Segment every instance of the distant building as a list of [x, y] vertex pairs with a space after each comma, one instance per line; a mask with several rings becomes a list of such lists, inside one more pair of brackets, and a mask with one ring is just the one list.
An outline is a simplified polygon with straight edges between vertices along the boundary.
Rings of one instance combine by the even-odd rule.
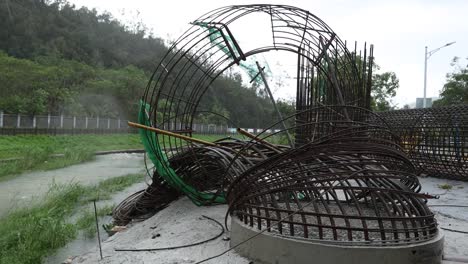
[[[423, 108], [423, 106], [424, 98], [416, 98], [416, 104], [415, 108]], [[434, 98], [426, 98], [426, 108], [428, 108], [432, 107], [433, 99]]]

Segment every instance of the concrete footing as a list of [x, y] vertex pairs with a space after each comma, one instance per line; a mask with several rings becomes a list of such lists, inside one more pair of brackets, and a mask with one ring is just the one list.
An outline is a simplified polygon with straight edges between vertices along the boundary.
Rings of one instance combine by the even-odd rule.
[[[419, 264], [431, 264], [442, 263], [444, 236], [439, 230], [438, 235], [432, 240], [416, 244], [397, 246], [360, 246], [340, 245], [308, 241], [303, 239], [293, 239], [282, 236], [276, 235], [266, 232], [261, 234], [236, 248], [237, 253], [252, 260], [256, 263], [270, 264], [280, 264], [284, 263], [299, 264], [309, 264], [313, 263], [326, 264], [344, 263], [349, 264]], [[234, 216], [231, 221], [231, 247], [245, 240], [258, 233], [258, 230], [253, 229], [243, 224]]]

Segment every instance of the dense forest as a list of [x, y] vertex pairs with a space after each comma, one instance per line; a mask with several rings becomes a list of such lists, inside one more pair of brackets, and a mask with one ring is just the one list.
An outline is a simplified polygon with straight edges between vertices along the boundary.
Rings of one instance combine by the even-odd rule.
[[[0, 2], [0, 97], [0, 109], [8, 113], [41, 114], [50, 113], [55, 114], [121, 117], [135, 119], [138, 103], [151, 74], [159, 60], [168, 50], [163, 40], [152, 36], [144, 24], [138, 23], [128, 26], [115, 19], [108, 13], [101, 14], [85, 7], [79, 8], [65, 1], [14, 0]], [[255, 90], [244, 87], [239, 75], [234, 74], [232, 78], [224, 77], [218, 78], [214, 84], [217, 88], [208, 93], [200, 110], [218, 112], [228, 117], [235, 123], [253, 127], [270, 123], [275, 116], [269, 100], [257, 94]], [[214, 116], [205, 115], [206, 122], [226, 122]], [[286, 111], [291, 110], [291, 103], [280, 102], [280, 106]]]

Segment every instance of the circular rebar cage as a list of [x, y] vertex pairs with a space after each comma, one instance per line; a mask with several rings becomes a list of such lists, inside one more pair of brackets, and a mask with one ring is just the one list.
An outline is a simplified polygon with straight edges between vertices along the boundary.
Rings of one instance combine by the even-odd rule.
[[[426, 195], [419, 193], [421, 187], [414, 173], [414, 166], [399, 146], [397, 137], [391, 133], [386, 123], [375, 115], [365, 110], [354, 107], [329, 106], [314, 108], [303, 113], [322, 117], [300, 127], [314, 130], [315, 139], [300, 147], [288, 150], [250, 168], [235, 179], [229, 186], [227, 197], [231, 213], [245, 224], [258, 229], [293, 237], [354, 244], [391, 245], [421, 242], [433, 238], [437, 233], [437, 224], [432, 213], [426, 205]], [[351, 121], [348, 116], [359, 116], [361, 120]]]
[[[144, 118], [140, 118], [141, 123], [191, 136], [194, 131], [193, 124], [203, 109], [204, 95], [211, 90], [219, 88], [216, 79], [225, 77], [227, 70], [233, 67], [246, 68], [242, 64], [258, 53], [281, 51], [291, 52], [298, 60], [301, 65], [298, 75], [298, 95], [301, 99], [297, 108], [302, 109], [311, 105], [349, 104], [364, 107], [369, 105], [370, 88], [363, 80], [367, 68], [371, 68], [366, 62], [357, 64], [358, 59], [356, 53], [352, 54], [347, 50], [346, 46], [324, 22], [309, 12], [295, 7], [282, 5], [238, 5], [216, 9], [191, 22], [192, 26], [179, 38], [175, 41], [154, 72], [143, 96], [141, 112], [145, 112]], [[198, 176], [208, 159], [199, 160], [200, 153], [209, 151], [197, 149], [194, 145], [172, 136], [163, 135], [155, 136], [146, 132], [147, 150], [154, 155], [153, 160], [162, 161], [158, 165], [160, 175], [174, 187], [188, 194], [190, 198], [200, 203], [219, 201], [219, 190], [211, 192], [197, 184], [187, 182], [194, 177], [178, 176], [167, 161], [169, 157], [178, 156], [172, 162], [179, 158], [187, 160], [194, 164], [191, 170], [197, 169]], [[253, 32], [271, 32], [270, 36], [252, 45], [242, 44], [252, 42], [248, 35], [246, 40], [239, 26], [252, 17], [260, 17], [265, 27], [252, 27]], [[233, 154], [230, 150], [224, 149], [209, 153], [225, 157]], [[303, 144], [304, 140], [298, 140], [308, 135], [297, 135], [297, 144]], [[217, 189], [218, 179], [209, 188]], [[204, 175], [206, 181], [214, 175]], [[315, 81], [309, 82], [310, 77]]]

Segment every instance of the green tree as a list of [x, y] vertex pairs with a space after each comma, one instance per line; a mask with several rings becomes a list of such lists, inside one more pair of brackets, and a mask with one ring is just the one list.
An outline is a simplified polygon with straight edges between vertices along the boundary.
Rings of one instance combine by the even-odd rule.
[[396, 91], [399, 87], [399, 80], [394, 72], [383, 72], [385, 73], [373, 74], [372, 78], [371, 105], [371, 109], [375, 111], [387, 111], [392, 109], [391, 103], [391, 99], [396, 95]]
[[441, 99], [434, 102], [433, 105], [434, 107], [451, 105], [468, 104], [468, 64], [464, 67], [460, 66], [460, 58], [456, 57], [452, 60], [451, 66], [455, 68], [452, 73], [447, 74], [447, 80], [441, 91], [440, 95]]
[[[373, 59], [372, 67], [371, 90], [371, 100], [370, 104], [371, 110], [376, 111], [386, 111], [396, 108], [392, 104], [391, 99], [396, 96], [396, 92], [399, 87], [399, 80], [395, 73], [390, 71], [386, 72], [380, 72], [380, 66]], [[367, 73], [363, 74], [362, 61], [361, 56], [356, 56], [356, 62], [359, 73], [365, 81], [367, 77]], [[371, 64], [368, 59], [366, 65]]]

